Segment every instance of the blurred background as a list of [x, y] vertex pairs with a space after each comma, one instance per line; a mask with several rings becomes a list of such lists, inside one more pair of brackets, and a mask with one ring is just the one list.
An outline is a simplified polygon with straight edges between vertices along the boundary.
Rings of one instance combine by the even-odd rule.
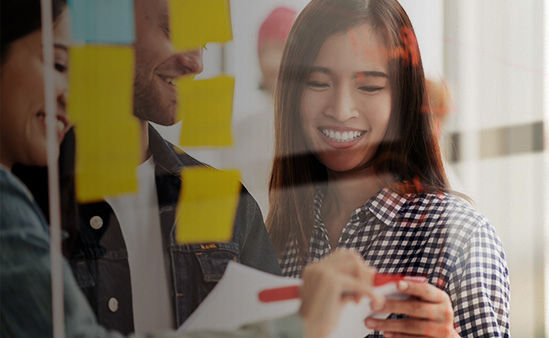
[[[511, 333], [517, 337], [542, 337], [549, 334], [549, 152], [549, 0], [400, 0], [412, 21], [419, 43], [435, 116], [438, 121], [441, 141], [452, 188], [470, 196], [479, 210], [493, 223], [504, 244], [511, 276]], [[208, 45], [205, 55], [205, 72], [198, 77], [211, 77], [223, 72], [236, 77], [233, 117], [234, 147], [222, 149], [184, 149], [201, 160], [218, 168], [240, 168], [244, 183], [258, 201], [265, 216], [268, 209], [267, 186], [272, 157], [272, 100], [269, 83], [273, 67], [280, 55], [286, 28], [307, 2], [303, 0], [231, 0], [231, 7], [234, 41], [224, 46]], [[166, 138], [177, 145], [180, 125], [159, 128]]]

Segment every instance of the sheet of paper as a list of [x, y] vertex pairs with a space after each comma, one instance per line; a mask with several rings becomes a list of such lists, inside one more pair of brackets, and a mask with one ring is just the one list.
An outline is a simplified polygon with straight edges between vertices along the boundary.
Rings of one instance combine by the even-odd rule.
[[136, 168], [140, 159], [140, 137], [138, 120], [133, 116], [133, 88], [134, 54], [132, 47], [98, 46], [72, 47], [69, 52], [70, 63], [69, 84], [69, 92], [67, 108], [71, 121], [75, 124], [76, 142], [76, 181], [77, 197], [80, 202], [90, 202], [100, 200], [105, 196], [114, 196], [125, 193], [135, 192], [137, 188]]
[[199, 80], [193, 80], [188, 78], [184, 78], [177, 81], [176, 85], [178, 93], [178, 114], [182, 121], [182, 125], [180, 137], [180, 145], [193, 147], [208, 146], [220, 147], [233, 145], [233, 140], [231, 130], [231, 123], [233, 104], [233, 97], [235, 81], [233, 77], [223, 75], [214, 78]]
[[[300, 306], [300, 300], [298, 299], [277, 302], [261, 303], [258, 298], [259, 292], [266, 289], [295, 285], [301, 285], [301, 280], [297, 279], [272, 275], [234, 262], [230, 262], [223, 277], [212, 291], [195, 311], [179, 329], [180, 332], [185, 332], [199, 330], [235, 330], [243, 325], [259, 321], [278, 318], [296, 313]], [[365, 327], [364, 320], [371, 312], [368, 299], [364, 298], [359, 304], [349, 303], [344, 310], [337, 328], [330, 336], [330, 338], [361, 338], [373, 332]], [[396, 283], [390, 283], [376, 288], [376, 292], [390, 298], [403, 298], [407, 297], [397, 292]], [[377, 314], [377, 318], [385, 318], [389, 314]]]
[[226, 242], [231, 239], [233, 232], [233, 226], [239, 199], [239, 195], [241, 187], [239, 170], [220, 170], [204, 167], [192, 167], [183, 169], [182, 174], [182, 187], [177, 209], [177, 218], [176, 239], [180, 243]]
[[300, 304], [299, 299], [280, 302], [260, 303], [258, 296], [259, 292], [265, 289], [302, 284], [299, 279], [276, 276], [236, 263], [230, 262], [221, 280], [207, 297], [180, 328], [179, 332], [199, 330], [234, 330], [247, 323], [285, 316], [298, 311]]
[[170, 34], [174, 48], [181, 50], [190, 50], [199, 48], [210, 42], [224, 43], [232, 40], [232, 33], [230, 13], [228, 0], [169, 0], [170, 26]]
[[135, 39], [135, 29], [133, 0], [69, 0], [68, 3], [71, 14], [71, 31], [73, 41], [85, 43], [120, 44], [131, 45]]

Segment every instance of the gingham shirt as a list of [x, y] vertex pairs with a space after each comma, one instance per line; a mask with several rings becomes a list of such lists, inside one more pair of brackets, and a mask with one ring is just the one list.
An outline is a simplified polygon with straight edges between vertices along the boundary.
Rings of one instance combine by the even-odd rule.
[[[453, 305], [456, 329], [462, 337], [509, 337], [509, 299], [510, 295], [508, 270], [502, 245], [492, 226], [466, 202], [450, 194], [413, 194], [401, 195], [386, 188], [382, 190], [362, 206], [353, 212], [340, 237], [338, 247], [352, 248], [360, 252], [367, 262], [377, 268], [378, 272], [383, 273], [426, 276], [431, 284], [438, 286], [449, 294]], [[321, 217], [322, 191], [317, 189], [314, 202], [314, 224], [313, 235], [310, 241], [310, 261], [315, 261], [332, 252], [326, 227]], [[291, 237], [281, 260], [282, 273], [287, 276], [300, 277], [304, 265], [297, 261], [296, 239]], [[382, 337], [381, 333], [376, 332], [368, 337]]]

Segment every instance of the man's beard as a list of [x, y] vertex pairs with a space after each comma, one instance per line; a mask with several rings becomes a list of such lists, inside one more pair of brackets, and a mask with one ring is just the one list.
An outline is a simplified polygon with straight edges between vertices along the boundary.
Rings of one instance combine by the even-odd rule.
[[167, 126], [175, 124], [174, 112], [169, 111], [176, 108], [168, 106], [166, 106], [162, 99], [161, 94], [155, 86], [153, 81], [147, 82], [143, 76], [136, 74], [134, 81], [134, 115], [139, 119]]

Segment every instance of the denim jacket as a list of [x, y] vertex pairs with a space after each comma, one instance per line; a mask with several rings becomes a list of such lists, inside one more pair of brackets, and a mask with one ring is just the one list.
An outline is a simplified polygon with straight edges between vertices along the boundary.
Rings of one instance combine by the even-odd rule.
[[[48, 228], [39, 208], [32, 199], [31, 195], [15, 177], [0, 165], [0, 337], [52, 337], [51, 279]], [[76, 282], [66, 261], [64, 261], [63, 275], [64, 291], [65, 326], [67, 337], [122, 337], [118, 332], [108, 332], [97, 324], [96, 318]], [[301, 337], [303, 333], [301, 321], [297, 315], [279, 319], [255, 323], [231, 332], [196, 332], [181, 334], [174, 332], [167, 332], [158, 334], [140, 335], [146, 337], [229, 338], [280, 338], [284, 337], [293, 338]]]
[[[175, 214], [181, 186], [180, 174], [183, 167], [204, 165], [164, 140], [155, 129], [149, 126], [149, 147], [155, 160], [155, 176], [165, 257], [169, 257], [166, 269], [170, 275], [170, 289], [173, 302], [174, 323], [178, 327], [183, 323], [208, 294], [222, 276], [229, 261], [236, 261], [267, 272], [281, 274], [274, 249], [267, 234], [259, 207], [243, 186], [234, 224], [234, 233], [231, 241], [227, 243], [207, 243], [192, 245], [179, 245], [174, 239], [175, 223]], [[130, 277], [127, 252], [119, 223], [109, 204], [103, 201], [79, 206], [79, 239], [77, 248], [70, 258], [70, 264], [79, 286], [85, 294], [101, 325], [126, 334], [134, 332], [134, 326]], [[109, 306], [109, 302], [116, 303], [116, 306]]]

